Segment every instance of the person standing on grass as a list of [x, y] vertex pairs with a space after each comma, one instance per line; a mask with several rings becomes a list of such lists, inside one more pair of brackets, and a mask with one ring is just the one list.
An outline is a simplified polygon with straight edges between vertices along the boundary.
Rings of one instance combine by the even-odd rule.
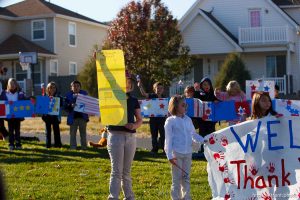
[[[167, 117], [150, 117], [149, 123], [152, 141], [152, 148], [151, 153], [155, 154], [158, 153], [159, 148], [163, 149], [164, 147], [165, 133], [164, 126], [166, 118]], [[155, 98], [165, 98], [164, 93], [164, 87], [160, 82], [156, 82], [153, 86], [153, 89], [154, 93], [146, 93], [144, 89], [140, 80], [138, 80], [138, 86], [140, 89], [141, 94], [146, 98], [148, 99]], [[159, 140], [158, 137], [158, 132], [160, 135]]]
[[[23, 119], [25, 118], [9, 118], [11, 119], [7, 119], [8, 123], [9, 133], [9, 150], [20, 149], [22, 149], [20, 131], [21, 121], [25, 120]], [[7, 90], [2, 92], [0, 98], [1, 100], [12, 101], [24, 100], [25, 98], [25, 94], [21, 91], [20, 90], [19, 84], [17, 83], [16, 79], [12, 78], [9, 78], [7, 86]]]
[[67, 122], [67, 123], [70, 127], [70, 149], [74, 151], [77, 147], [77, 142], [76, 137], [77, 129], [79, 128], [80, 135], [81, 147], [82, 150], [86, 150], [87, 148], [86, 129], [87, 123], [89, 120], [89, 118], [87, 114], [74, 111], [74, 108], [76, 104], [76, 101], [78, 94], [87, 95], [89, 94], [85, 91], [81, 89], [81, 83], [76, 80], [71, 83], [71, 91], [68, 92], [65, 96], [65, 108], [68, 113]]
[[134, 78], [128, 73], [126, 73], [127, 114], [128, 122], [125, 126], [116, 126], [108, 125], [108, 142], [107, 147], [111, 162], [111, 171], [109, 187], [109, 194], [108, 199], [113, 200], [119, 199], [120, 190], [122, 189], [126, 200], [134, 200], [134, 194], [132, 188], [131, 170], [131, 166], [133, 161], [136, 149], [136, 139], [135, 137], [136, 129], [140, 127], [142, 123], [142, 119], [140, 107], [138, 100], [134, 97], [129, 94], [133, 89], [133, 84]]
[[204, 141], [203, 137], [197, 134], [191, 119], [185, 114], [187, 105], [183, 96], [173, 96], [170, 100], [168, 110], [171, 116], [167, 118], [164, 128], [166, 133], [165, 147], [165, 151], [168, 159], [171, 164], [172, 181], [171, 192], [171, 198], [174, 200], [184, 199], [185, 200], [191, 200], [190, 191], [190, 173], [192, 158], [192, 142], [203, 143]]
[[[0, 118], [0, 140], [7, 140], [9, 135], [9, 134], [4, 124], [4, 119], [2, 118]], [[0, 83], [0, 95], [3, 91], [3, 86], [1, 80]]]
[[[61, 148], [62, 146], [61, 140], [60, 131], [59, 125], [61, 121], [61, 116], [51, 115], [46, 114], [48, 115], [43, 115], [42, 118], [45, 123], [46, 127], [46, 148], [51, 148], [51, 127], [53, 128], [54, 138], [54, 146], [58, 148]], [[51, 99], [55, 97], [59, 97], [57, 95], [57, 87], [55, 83], [56, 82], [51, 82], [47, 85], [46, 90], [46, 95]]]

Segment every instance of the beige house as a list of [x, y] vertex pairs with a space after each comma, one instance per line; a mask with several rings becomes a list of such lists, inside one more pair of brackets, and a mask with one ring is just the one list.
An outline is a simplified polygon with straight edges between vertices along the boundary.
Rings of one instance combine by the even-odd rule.
[[[38, 92], [41, 83], [48, 83], [49, 76], [64, 76], [77, 75], [82, 69], [89, 56], [93, 54], [93, 46], [96, 44], [101, 45], [106, 36], [108, 27], [107, 25], [43, 0], [27, 0], [14, 4], [0, 9], [0, 68], [7, 68], [7, 74], [0, 74], [0, 79], [6, 79], [12, 77], [16, 78], [19, 82], [21, 86], [26, 87], [24, 79], [31, 78], [34, 83], [36, 92]], [[27, 69], [23, 71], [19, 63], [19, 52], [37, 52], [38, 59], [38, 63], [34, 65], [30, 75]]]

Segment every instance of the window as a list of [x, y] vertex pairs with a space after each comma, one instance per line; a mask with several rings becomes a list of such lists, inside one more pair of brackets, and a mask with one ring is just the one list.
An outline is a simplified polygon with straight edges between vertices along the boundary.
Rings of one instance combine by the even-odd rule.
[[50, 76], [57, 76], [58, 74], [58, 61], [56, 60], [50, 60]]
[[73, 22], [69, 22], [69, 26], [68, 30], [69, 28], [68, 34], [69, 32], [69, 45], [73, 47], [76, 47], [76, 24]]
[[251, 27], [261, 27], [261, 10], [259, 9], [251, 9], [253, 10], [249, 10], [249, 14], [250, 24]]
[[32, 24], [32, 40], [45, 40], [46, 38], [46, 21], [44, 20], [33, 20], [31, 26]]
[[77, 63], [75, 62], [70, 62], [69, 65], [69, 75], [77, 75]]
[[[39, 60], [37, 64], [31, 65], [31, 76], [32, 80], [35, 85], [40, 85], [41, 81], [41, 68], [42, 64], [40, 60]], [[25, 70], [23, 71], [19, 63], [20, 62], [17, 62], [15, 67], [15, 72], [16, 80], [21, 82], [25, 80], [23, 79], [27, 79], [27, 70]]]
[[267, 77], [283, 77], [286, 73], [286, 56], [284, 55], [280, 55], [278, 56], [268, 56], [266, 57], [266, 61]]

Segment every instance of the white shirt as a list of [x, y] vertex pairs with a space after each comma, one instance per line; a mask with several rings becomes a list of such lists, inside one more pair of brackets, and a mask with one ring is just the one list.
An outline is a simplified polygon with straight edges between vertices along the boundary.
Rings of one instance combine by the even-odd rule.
[[192, 153], [192, 142], [202, 143], [204, 141], [203, 137], [202, 137], [196, 133], [194, 126], [190, 117], [189, 117], [185, 115], [183, 117], [173, 116], [168, 117], [166, 121], [164, 126], [165, 130], [165, 147], [164, 147], [168, 160], [174, 158], [173, 153], [174, 152], [185, 154]]
[[6, 91], [6, 96], [8, 101], [18, 101], [18, 92], [12, 93], [8, 91], [7, 93]]

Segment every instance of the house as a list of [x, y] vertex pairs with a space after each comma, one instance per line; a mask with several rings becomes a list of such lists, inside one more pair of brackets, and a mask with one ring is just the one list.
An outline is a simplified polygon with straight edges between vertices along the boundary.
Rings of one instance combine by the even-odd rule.
[[187, 80], [193, 80], [187, 83], [198, 81], [205, 76], [209, 77], [213, 80], [220, 69], [227, 55], [232, 52], [239, 53], [244, 61], [247, 68], [250, 72], [252, 79], [257, 79], [274, 80], [280, 87], [280, 91], [285, 94], [299, 93], [300, 89], [300, 26], [300, 0], [206, 0], [197, 0], [194, 4], [185, 14], [179, 22], [185, 45], [190, 46], [190, 54], [194, 56], [195, 62], [191, 73], [184, 78]]
[[[40, 91], [40, 83], [48, 84], [49, 76], [68, 76], [77, 75], [83, 67], [89, 56], [92, 55], [94, 45], [101, 45], [106, 36], [108, 27], [107, 25], [92, 19], [43, 0], [26, 0], [0, 9], [0, 67], [8, 69], [5, 75], [0, 75], [0, 79], [6, 79], [10, 77], [16, 78], [20, 85], [26, 88], [25, 84], [27, 79], [31, 77], [34, 84], [35, 91]], [[30, 70], [22, 70], [19, 61], [19, 52], [36, 52], [38, 57], [37, 62], [33, 67], [30, 74]], [[69, 82], [66, 87], [69, 88]]]

